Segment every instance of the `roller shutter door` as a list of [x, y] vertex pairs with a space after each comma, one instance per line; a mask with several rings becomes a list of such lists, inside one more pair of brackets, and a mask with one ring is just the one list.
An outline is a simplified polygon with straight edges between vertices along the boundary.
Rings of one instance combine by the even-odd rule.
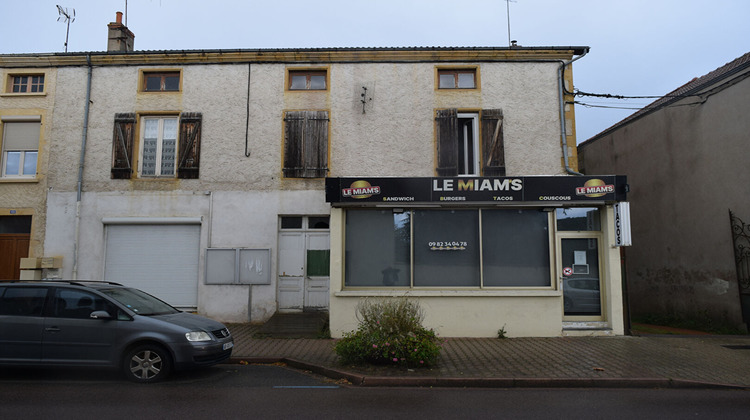
[[135, 225], [115, 224], [106, 226], [105, 279], [141, 289], [175, 306], [182, 308], [197, 308], [198, 271], [200, 236], [200, 225], [155, 225], [141, 224]]

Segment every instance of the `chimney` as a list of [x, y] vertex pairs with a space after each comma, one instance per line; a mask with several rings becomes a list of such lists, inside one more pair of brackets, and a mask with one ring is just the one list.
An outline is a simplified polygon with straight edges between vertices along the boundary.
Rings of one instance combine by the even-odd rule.
[[108, 37], [107, 52], [128, 52], [134, 50], [134, 39], [135, 35], [124, 25], [122, 23], [122, 19], [123, 13], [118, 11], [116, 14], [116, 22], [112, 22], [108, 24]]

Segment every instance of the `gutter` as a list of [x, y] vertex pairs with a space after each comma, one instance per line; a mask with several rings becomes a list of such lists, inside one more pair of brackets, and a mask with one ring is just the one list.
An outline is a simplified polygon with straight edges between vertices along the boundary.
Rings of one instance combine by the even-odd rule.
[[566, 91], [564, 83], [564, 71], [565, 67], [582, 58], [588, 53], [589, 48], [584, 48], [579, 56], [569, 61], [561, 61], [561, 64], [558, 70], [559, 92], [560, 112], [560, 118], [561, 144], [564, 162], [565, 170], [568, 174], [582, 176], [583, 174], [573, 170], [570, 166], [569, 159], [569, 155], [567, 143], [567, 137], [565, 117], [565, 108], [564, 95]]
[[85, 155], [85, 149], [87, 141], [87, 136], [89, 117], [91, 92], [92, 72], [92, 67], [90, 55], [87, 55], [86, 58], [88, 70], [87, 71], [87, 83], [83, 127], [78, 170], [77, 191], [76, 207], [73, 263], [72, 280], [77, 280], [80, 227], [80, 216], [82, 193], [82, 183]]

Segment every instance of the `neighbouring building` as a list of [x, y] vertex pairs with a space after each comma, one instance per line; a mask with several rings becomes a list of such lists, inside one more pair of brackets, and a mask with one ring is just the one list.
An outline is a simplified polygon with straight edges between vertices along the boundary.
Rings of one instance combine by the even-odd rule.
[[39, 202], [40, 241], [31, 254], [44, 264], [32, 270], [36, 277], [114, 281], [142, 288], [177, 306], [228, 322], [263, 322], [279, 311], [329, 310], [332, 336], [357, 328], [354, 307], [363, 299], [403, 295], [420, 300], [426, 312], [425, 324], [445, 336], [495, 336], [501, 327], [511, 336], [611, 335], [624, 334], [620, 257], [614, 207], [627, 193], [626, 178], [609, 174], [582, 176], [577, 173], [574, 109], [571, 104], [572, 62], [586, 54], [589, 47], [355, 48], [160, 51], [132, 51], [132, 34], [118, 22], [110, 24], [111, 52], [0, 55], [0, 70], [6, 79], [16, 74], [45, 74], [53, 92], [32, 113], [15, 102], [34, 98], [0, 97], [3, 115], [42, 115], [44, 173], [38, 169], [31, 183], [0, 184], [1, 197], [28, 195]]
[[632, 226], [633, 246], [626, 250], [627, 286], [630, 306], [633, 316], [664, 315], [700, 320], [710, 320], [719, 325], [745, 328], [750, 319], [750, 214], [750, 174], [746, 157], [750, 127], [750, 52], [705, 75], [690, 81], [579, 146], [582, 171], [588, 173], [613, 172], [625, 174], [635, 187], [629, 195], [632, 209]]

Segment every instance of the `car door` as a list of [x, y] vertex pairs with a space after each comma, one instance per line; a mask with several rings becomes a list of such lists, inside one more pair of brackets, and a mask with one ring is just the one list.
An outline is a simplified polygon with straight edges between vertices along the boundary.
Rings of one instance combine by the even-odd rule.
[[106, 311], [111, 315], [116, 316], [116, 310], [113, 304], [106, 299], [94, 293], [82, 289], [58, 287], [52, 293], [50, 306], [45, 319], [43, 335], [42, 358], [42, 363], [61, 365], [74, 364], [89, 365], [110, 365], [116, 363], [116, 356], [112, 351], [117, 336], [118, 322], [116, 318], [106, 319], [95, 319], [90, 316], [92, 312], [102, 310]]
[[0, 362], [23, 363], [35, 363], [40, 360], [42, 349], [42, 334], [44, 319], [42, 315], [46, 297], [48, 292], [48, 287], [28, 285], [30, 286], [16, 286], [0, 288]]

